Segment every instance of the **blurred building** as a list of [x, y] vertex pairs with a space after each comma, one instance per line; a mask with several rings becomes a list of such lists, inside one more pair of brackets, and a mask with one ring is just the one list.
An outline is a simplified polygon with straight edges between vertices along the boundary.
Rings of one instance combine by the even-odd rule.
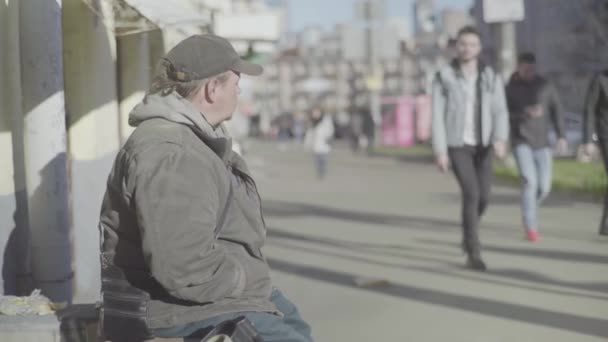
[[[383, 16], [377, 24], [369, 26], [360, 20], [339, 24], [328, 33], [317, 27], [310, 27], [284, 40], [272, 63], [266, 69], [266, 87], [263, 92], [256, 95], [273, 117], [286, 112], [307, 111], [313, 103], [320, 102], [339, 117], [348, 119], [348, 113], [357, 108], [369, 108], [369, 46], [368, 38], [371, 28], [375, 37], [373, 47], [379, 54], [378, 58], [381, 71], [381, 97], [390, 97], [429, 93], [431, 80], [437, 69], [451, 58], [449, 40], [463, 26], [473, 21], [467, 10], [444, 10], [438, 17], [433, 0], [419, 0], [414, 2], [414, 31], [410, 32], [408, 23], [404, 18]], [[362, 18], [364, 10], [359, 2], [356, 11]]]
[[424, 34], [433, 33], [437, 31], [437, 27], [436, 14], [434, 0], [416, 0], [413, 5], [414, 21], [414, 30], [416, 35], [420, 36]]
[[[368, 71], [367, 36], [366, 28], [355, 23], [339, 24], [331, 32], [325, 32], [318, 28], [311, 27], [301, 32], [292, 47], [279, 52], [271, 65], [267, 67], [268, 78], [266, 99], [274, 116], [286, 112], [307, 111], [313, 103], [320, 102], [333, 113], [343, 117], [351, 108], [368, 106], [367, 75]], [[381, 52], [379, 58], [382, 71], [382, 96], [395, 96], [415, 93], [416, 86], [412, 81], [415, 73], [412, 56], [407, 50], [405, 40], [408, 36], [407, 28], [397, 19], [392, 19], [378, 27], [374, 27], [377, 37], [376, 48]]]
[[[573, 113], [582, 112], [583, 103], [590, 77], [594, 72], [608, 67], [608, 0], [525, 0], [525, 20], [516, 23], [517, 45], [518, 52], [529, 51], [536, 54], [539, 71], [555, 83], [567, 110]], [[494, 26], [483, 23], [483, 1], [476, 0], [472, 12], [482, 33], [486, 58], [493, 63], [496, 53]]]
[[212, 10], [212, 31], [217, 34], [230, 40], [240, 54], [245, 54], [249, 48], [259, 53], [272, 53], [276, 47], [276, 44], [285, 28], [286, 8], [279, 6], [269, 6], [265, 0], [188, 0], [195, 3], [198, 8], [207, 8]]
[[431, 89], [431, 83], [434, 75], [439, 68], [449, 62], [450, 59], [454, 57], [453, 51], [453, 39], [458, 30], [462, 27], [473, 21], [466, 10], [448, 9], [438, 12], [436, 8], [434, 0], [415, 0], [413, 7], [415, 34], [411, 43], [415, 61], [417, 92], [424, 94], [429, 94]]
[[444, 35], [449, 39], [455, 39], [459, 30], [463, 27], [468, 25], [472, 25], [474, 21], [468, 10], [464, 9], [447, 8], [440, 11], [441, 30]]
[[[266, 64], [266, 60], [276, 53], [278, 46], [286, 31], [287, 15], [286, 1], [276, 1], [272, 4], [264, 0], [189, 0], [198, 8], [204, 10], [210, 10], [212, 19], [211, 31], [230, 40], [238, 53], [256, 63]], [[276, 91], [273, 86], [268, 84], [267, 80], [273, 73], [272, 69], [266, 68], [265, 73], [261, 76], [249, 80], [245, 75], [241, 84], [241, 93], [237, 110], [232, 120], [227, 123], [228, 128], [238, 144], [238, 140], [245, 137], [250, 129], [249, 122], [255, 119], [262, 127], [255, 128], [265, 130], [269, 127], [271, 118], [269, 114], [276, 112], [276, 102], [273, 97], [269, 95]]]

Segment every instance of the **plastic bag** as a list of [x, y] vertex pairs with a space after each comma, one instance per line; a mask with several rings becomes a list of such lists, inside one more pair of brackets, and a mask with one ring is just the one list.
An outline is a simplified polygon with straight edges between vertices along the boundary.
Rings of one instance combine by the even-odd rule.
[[41, 290], [36, 289], [28, 297], [6, 296], [0, 296], [0, 314], [5, 315], [18, 316], [48, 315], [54, 313], [54, 305], [48, 298], [41, 294]]

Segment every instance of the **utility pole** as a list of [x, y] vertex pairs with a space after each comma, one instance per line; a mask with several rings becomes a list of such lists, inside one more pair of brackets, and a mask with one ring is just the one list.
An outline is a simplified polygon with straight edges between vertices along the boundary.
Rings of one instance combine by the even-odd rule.
[[516, 33], [515, 22], [510, 21], [508, 22], [504, 22], [493, 24], [494, 26], [495, 38], [498, 43], [497, 50], [497, 58], [498, 68], [504, 81], [507, 80], [516, 68], [517, 53], [516, 40]]
[[384, 11], [385, 7], [384, 0], [365, 0], [364, 5], [364, 15], [367, 26], [367, 37], [366, 41], [367, 51], [368, 73], [368, 86], [370, 98], [369, 97], [370, 112], [375, 124], [379, 125], [381, 120], [380, 105], [380, 92], [382, 84], [382, 71], [379, 64], [378, 40], [382, 37], [378, 37], [378, 31], [379, 25], [384, 17]]
[[379, 64], [380, 56], [380, 52], [378, 48], [381, 37], [377, 34], [385, 16], [385, 0], [361, 0], [358, 4], [359, 17], [363, 19], [365, 23], [366, 35], [366, 54], [368, 67], [366, 81], [369, 98], [369, 110], [373, 123], [372, 127], [368, 127], [369, 130], [373, 130], [373, 136], [368, 136], [368, 152], [372, 151], [375, 144], [379, 136], [378, 132], [381, 121], [380, 94], [383, 82], [383, 73]]
[[25, 173], [28, 202], [28, 211], [31, 240], [31, 270], [35, 285], [53, 301], [70, 303], [72, 299], [72, 273], [68, 194], [66, 117], [64, 95], [62, 29], [62, 0], [20, 0], [19, 5], [19, 16], [23, 119], [23, 129]]
[[516, 40], [516, 31], [515, 22], [523, 20], [525, 16], [525, 7], [524, 0], [512, 0], [508, 1], [500, 0], [483, 0], [483, 17], [485, 22], [491, 25], [495, 40], [497, 41], [496, 56], [499, 71], [504, 79], [508, 79], [513, 71], [515, 70], [517, 49]]

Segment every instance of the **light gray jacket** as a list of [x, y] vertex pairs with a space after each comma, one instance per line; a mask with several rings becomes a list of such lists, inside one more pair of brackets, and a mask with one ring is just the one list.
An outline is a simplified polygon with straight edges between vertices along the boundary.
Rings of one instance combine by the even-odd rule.
[[[453, 62], [436, 73], [432, 88], [432, 142], [434, 153], [438, 155], [446, 154], [449, 147], [459, 147], [464, 146], [465, 93], [462, 70]], [[487, 146], [497, 141], [507, 142], [509, 135], [509, 118], [504, 91], [504, 86], [501, 77], [488, 66], [480, 66], [481, 88], [481, 127], [482, 145]]]

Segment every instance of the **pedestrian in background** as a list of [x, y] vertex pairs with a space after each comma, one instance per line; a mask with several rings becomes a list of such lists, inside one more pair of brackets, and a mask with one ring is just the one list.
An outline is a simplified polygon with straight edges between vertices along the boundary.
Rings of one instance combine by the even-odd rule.
[[[585, 153], [590, 156], [595, 148], [593, 141], [593, 136], [596, 135], [598, 144], [599, 145], [606, 172], [608, 175], [608, 69], [594, 75], [586, 95], [584, 112], [583, 131], [583, 140]], [[604, 200], [603, 214], [600, 222], [599, 235], [608, 235], [608, 189], [606, 189]]]
[[549, 140], [549, 134], [552, 127], [558, 138], [556, 146], [559, 153], [563, 154], [567, 152], [568, 145], [565, 136], [563, 109], [555, 87], [547, 80], [536, 73], [536, 59], [533, 53], [523, 53], [519, 56], [517, 69], [510, 78], [506, 88], [507, 103], [510, 115], [511, 141], [521, 180], [521, 204], [523, 225], [528, 241], [536, 242], [539, 238], [537, 214], [537, 208], [550, 193], [552, 181], [552, 166], [553, 154]]
[[331, 144], [330, 144], [334, 134], [334, 126], [333, 121], [330, 115], [326, 114], [324, 110], [319, 105], [315, 105], [310, 112], [310, 127], [307, 132], [306, 139], [306, 144], [313, 152], [315, 166], [317, 177], [320, 179], [324, 179], [327, 173], [328, 165], [328, 156], [331, 150]]
[[451, 64], [438, 71], [433, 79], [432, 98], [432, 142], [437, 166], [444, 173], [451, 167], [461, 189], [462, 203], [462, 224], [463, 234], [462, 247], [467, 256], [467, 266], [475, 270], [486, 271], [486, 265], [482, 259], [478, 228], [479, 222], [488, 205], [492, 178], [492, 164], [493, 154], [500, 158], [505, 157], [509, 130], [509, 120], [504, 93], [504, 85], [499, 75], [490, 67], [484, 64], [479, 58], [481, 47], [480, 35], [474, 27], [466, 26], [458, 32], [456, 45], [457, 57]]

